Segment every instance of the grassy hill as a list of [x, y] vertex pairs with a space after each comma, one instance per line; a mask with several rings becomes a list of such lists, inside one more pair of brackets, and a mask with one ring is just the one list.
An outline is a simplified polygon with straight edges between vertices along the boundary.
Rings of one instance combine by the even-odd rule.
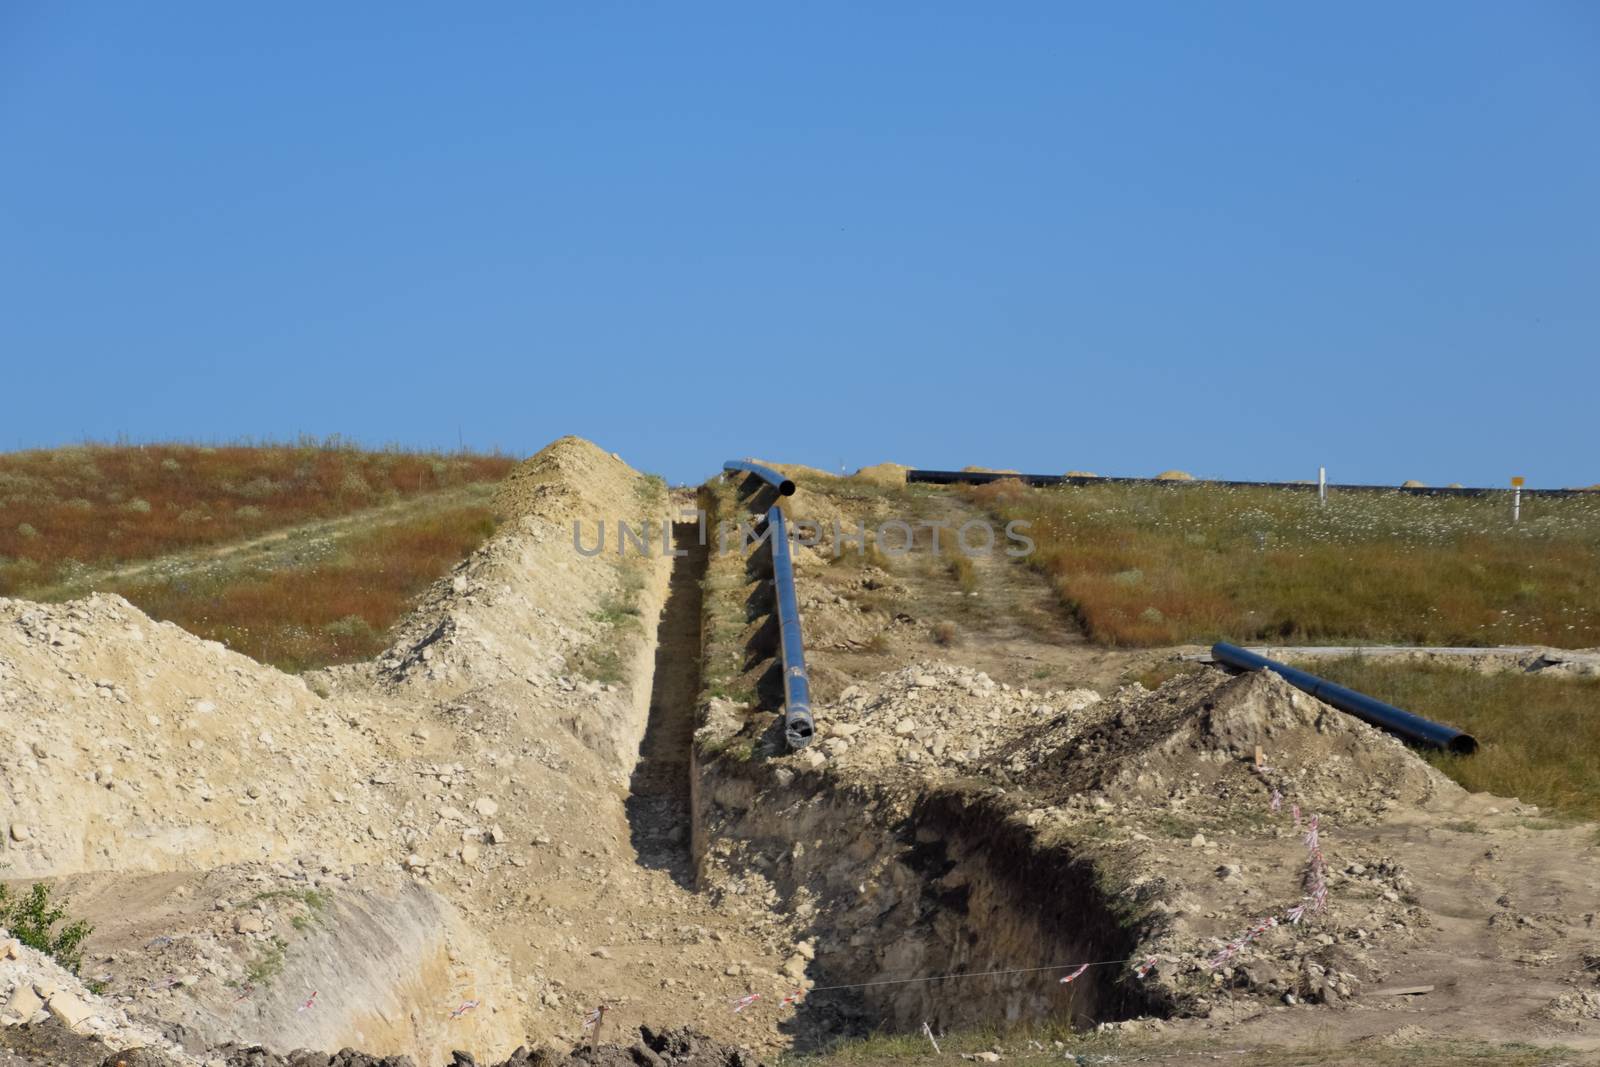
[[0, 595], [59, 601], [94, 591], [118, 592], [156, 618], [166, 620], [292, 671], [364, 658], [382, 649], [384, 633], [420, 590], [489, 535], [496, 521], [489, 503], [494, 486], [517, 461], [501, 455], [360, 450], [335, 439], [311, 444], [212, 447], [191, 445], [88, 446], [0, 454]]
[[1027, 519], [1038, 548], [1029, 560], [1052, 580], [1093, 641], [1112, 646], [1152, 646], [1220, 640], [1298, 643], [1388, 643], [1479, 646], [1543, 644], [1569, 649], [1600, 645], [1600, 495], [1524, 500], [1521, 523], [1512, 524], [1508, 499], [1334, 493], [1322, 508], [1313, 494], [1265, 488], [1111, 485], [1031, 489], [1011, 480], [967, 490], [973, 498], [1003, 519]]

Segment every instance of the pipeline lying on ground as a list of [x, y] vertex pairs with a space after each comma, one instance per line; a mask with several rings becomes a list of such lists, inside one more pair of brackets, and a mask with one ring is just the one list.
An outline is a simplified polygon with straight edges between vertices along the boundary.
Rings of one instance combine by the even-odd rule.
[[785, 735], [791, 749], [800, 749], [809, 743], [814, 733], [814, 723], [810, 705], [809, 686], [792, 564], [791, 547], [784, 516], [780, 508], [775, 505], [767, 511], [774, 577], [774, 589], [780, 633], [780, 647], [783, 670]]
[[[766, 511], [766, 528], [771, 550], [775, 607], [779, 630], [779, 641], [784, 693], [785, 737], [790, 748], [796, 750], [807, 746], [814, 735], [814, 722], [810, 704], [809, 685], [793, 570], [791, 547], [785, 518], [781, 509], [775, 504]], [[750, 473], [783, 495], [792, 495], [795, 489], [794, 483], [772, 468], [745, 461], [731, 461], [724, 464], [724, 471]]]
[[[1166, 486], [1248, 487], [1316, 491], [1319, 486], [1314, 482], [1278, 482], [1200, 479], [1190, 480], [1172, 480], [1149, 478], [1066, 475], [1010, 474], [988, 472], [950, 471], [912, 469], [906, 473], [907, 483], [952, 484], [986, 484], [1006, 479], [1017, 480], [1034, 487], [1067, 485], [1080, 486], [1103, 484], [1152, 484]], [[1479, 497], [1512, 493], [1513, 489], [1461, 487], [1392, 486], [1329, 483], [1326, 488], [1331, 492], [1381, 493], [1390, 492], [1427, 496]], [[1549, 497], [1556, 498], [1585, 495], [1590, 490], [1572, 489], [1537, 489], [1521, 488], [1523, 497]]]
[[1218, 642], [1211, 647], [1214, 661], [1242, 670], [1270, 670], [1301, 690], [1330, 705], [1413, 743], [1461, 754], [1472, 754], [1479, 746], [1474, 737], [1453, 727], [1424, 718], [1345, 687], [1231, 644]]

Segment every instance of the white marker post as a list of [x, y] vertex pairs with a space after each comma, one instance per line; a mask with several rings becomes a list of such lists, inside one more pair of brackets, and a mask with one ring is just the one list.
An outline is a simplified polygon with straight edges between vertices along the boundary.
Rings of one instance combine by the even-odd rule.
[[1318, 489], [1318, 493], [1319, 505], [1325, 506], [1327, 498], [1327, 475], [1325, 466], [1319, 466]]
[[1520, 502], [1521, 490], [1525, 480], [1523, 476], [1514, 476], [1511, 480], [1511, 484], [1513, 488], [1513, 523], [1520, 522]]

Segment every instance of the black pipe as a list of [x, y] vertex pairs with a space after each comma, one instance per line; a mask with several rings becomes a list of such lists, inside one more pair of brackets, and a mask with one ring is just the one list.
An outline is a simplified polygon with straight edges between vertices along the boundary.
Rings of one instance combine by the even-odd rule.
[[1212, 646], [1212, 656], [1218, 662], [1245, 671], [1270, 670], [1301, 690], [1330, 705], [1413, 743], [1464, 755], [1475, 753], [1479, 745], [1474, 737], [1453, 727], [1424, 718], [1345, 687], [1231, 644], [1218, 642]]
[[[1067, 485], [1086, 486], [1099, 484], [1226, 487], [1231, 488], [1263, 488], [1316, 491], [1319, 486], [1314, 482], [1281, 482], [1195, 479], [1191, 480], [1171, 480], [1152, 478], [1051, 475], [913, 469], [906, 473], [907, 483], [950, 484], [987, 484], [1009, 478], [1036, 487]], [[1481, 497], [1513, 493], [1512, 489], [1464, 487], [1393, 486], [1329, 483], [1327, 489], [1331, 492], [1379, 493], [1388, 492], [1422, 496]], [[1523, 497], [1563, 498], [1590, 494], [1593, 490], [1573, 489], [1536, 489], [1522, 488]]]
[[773, 566], [773, 578], [783, 672], [785, 735], [791, 750], [797, 750], [808, 745], [814, 735], [814, 721], [810, 706], [809, 683], [793, 570], [791, 548], [785, 519], [780, 507], [774, 506], [766, 512]]
[[796, 490], [795, 483], [780, 472], [760, 464], [748, 461], [727, 461], [722, 468], [726, 471], [736, 471], [753, 474], [771, 486], [784, 496], [793, 496]]
[[[791, 750], [798, 750], [809, 744], [814, 734], [814, 720], [810, 702], [808, 669], [806, 664], [793, 568], [791, 547], [785, 517], [781, 509], [776, 504], [765, 512], [766, 535], [771, 555], [774, 605], [779, 634], [779, 653], [783, 679], [785, 736]], [[784, 496], [794, 495], [794, 482], [775, 469], [747, 461], [730, 461], [724, 464], [724, 471], [750, 473]]]

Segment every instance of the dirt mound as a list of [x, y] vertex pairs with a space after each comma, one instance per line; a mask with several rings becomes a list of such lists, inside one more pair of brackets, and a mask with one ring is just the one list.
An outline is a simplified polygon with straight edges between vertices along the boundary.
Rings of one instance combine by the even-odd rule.
[[1220, 671], [1208, 671], [1171, 681], [1152, 693], [1132, 686], [1096, 708], [1097, 723], [1058, 719], [1007, 754], [1011, 764], [1027, 767], [1023, 780], [1066, 797], [1095, 794], [1146, 808], [1166, 802], [1175, 786], [1201, 795], [1228, 782], [1236, 789], [1248, 783], [1258, 746], [1280, 791], [1343, 822], [1372, 819], [1375, 797], [1389, 803], [1426, 804], [1439, 797], [1460, 795], [1460, 787], [1419, 759], [1396, 738], [1316, 700], [1267, 671], [1230, 677]]
[[863, 467], [856, 471], [853, 477], [870, 484], [891, 487], [903, 486], [906, 482], [906, 474], [913, 468], [893, 462], [885, 462], [879, 464]]
[[1065, 473], [1064, 477], [1073, 478], [1097, 478], [1101, 476], [1093, 472], [1078, 470], [1070, 470]]
[[828, 762], [843, 771], [861, 775], [894, 775], [906, 769], [920, 778], [948, 777], [968, 773], [995, 752], [1045, 723], [1069, 719], [1101, 702], [1098, 692], [1080, 689], [1035, 691], [997, 683], [983, 672], [941, 663], [921, 662], [879, 677], [873, 683], [848, 687], [821, 715], [822, 740], [797, 758], [816, 767]]
[[115, 595], [98, 595], [56, 606], [0, 599], [0, 781], [0, 821], [6, 828], [3, 855], [11, 877], [112, 869], [134, 871], [279, 858], [332, 849], [356, 864], [381, 858], [377, 841], [360, 829], [368, 821], [353, 809], [384, 810], [370, 783], [389, 758], [384, 744], [359, 725], [369, 711], [360, 701], [323, 702], [302, 681], [148, 617]]
[[[652, 564], [636, 551], [619, 556], [619, 521], [640, 532], [649, 519], [649, 548], [657, 553], [666, 500], [660, 485], [637, 473], [615, 456], [580, 438], [564, 436], [516, 468], [496, 498], [496, 506], [514, 518], [500, 533], [431, 587], [396, 631], [396, 641], [374, 664], [331, 671], [321, 676], [334, 686], [374, 687], [386, 694], [414, 687], [448, 700], [474, 687], [513, 684], [530, 686], [558, 705], [576, 705], [583, 697], [601, 697], [604, 703], [626, 702], [626, 695], [576, 680], [574, 667], [587, 649], [612, 639], [609, 624], [596, 616], [601, 605], [632, 614], [650, 609]], [[622, 767], [630, 757], [618, 735], [603, 726], [612, 720], [631, 724], [640, 708], [568, 723]]]
[[615, 453], [608, 453], [591, 442], [575, 436], [567, 436], [554, 441], [514, 469], [498, 489], [493, 503], [498, 511], [511, 518], [526, 516], [562, 523], [577, 519], [593, 522], [599, 519], [631, 518], [633, 514], [612, 514], [618, 501], [629, 501], [641, 476]]
[[1413, 479], [1408, 479], [1401, 483], [1401, 488], [1426, 488], [1428, 484], [1421, 481]]
[[751, 457], [746, 457], [749, 461], [775, 469], [791, 479], [799, 477], [813, 477], [837, 479], [841, 476], [836, 472], [796, 463], [782, 463]]
[[1172, 469], [1161, 472], [1155, 476], [1155, 480], [1162, 481], [1195, 481], [1193, 474], [1177, 469]]

